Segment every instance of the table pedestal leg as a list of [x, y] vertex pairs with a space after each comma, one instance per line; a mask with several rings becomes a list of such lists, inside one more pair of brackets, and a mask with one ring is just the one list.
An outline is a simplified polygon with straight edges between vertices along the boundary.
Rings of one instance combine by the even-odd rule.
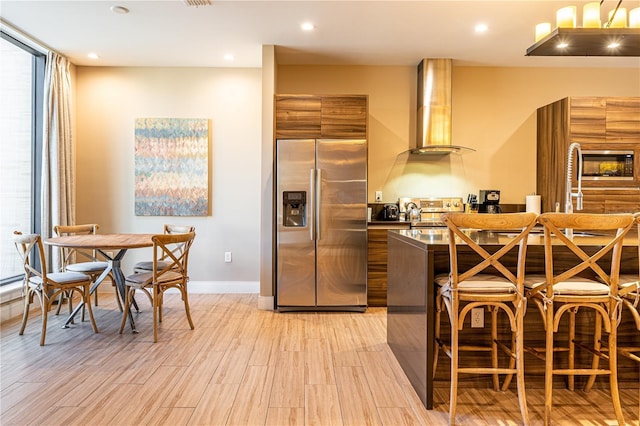
[[[112, 266], [112, 274], [114, 278], [117, 288], [120, 294], [121, 300], [126, 301], [127, 300], [126, 295], [127, 290], [125, 283], [125, 278], [120, 266], [121, 260], [127, 250], [122, 248], [110, 263]], [[128, 316], [131, 328], [133, 333], [137, 333], [134, 320], [131, 311], [131, 307], [123, 305], [123, 309], [128, 309]], [[136, 310], [138, 308], [136, 303]]]
[[[122, 249], [112, 258], [101, 250], [97, 250], [108, 260], [108, 266], [92, 285], [89, 292], [92, 294], [96, 291], [99, 284], [111, 273], [115, 281], [116, 286], [120, 295], [121, 300], [126, 301], [126, 291], [125, 278], [121, 268], [121, 260], [126, 253], [127, 249]], [[72, 322], [74, 317], [83, 306], [82, 300], [75, 308], [63, 326], [63, 328], [68, 328], [68, 324]], [[131, 314], [130, 306], [122, 307], [128, 309], [129, 309], [128, 315], [130, 324], [133, 332], [137, 333], [134, 320]], [[133, 303], [137, 310], [139, 309], [134, 299]]]

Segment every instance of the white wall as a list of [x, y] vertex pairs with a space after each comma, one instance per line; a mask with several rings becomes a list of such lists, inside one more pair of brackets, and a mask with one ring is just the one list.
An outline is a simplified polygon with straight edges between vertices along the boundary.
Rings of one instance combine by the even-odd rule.
[[[260, 172], [261, 158], [261, 69], [77, 67], [76, 94], [77, 133], [75, 138], [77, 157], [77, 223], [99, 223], [101, 233], [130, 232], [150, 233], [161, 232], [164, 223], [194, 224], [197, 234], [190, 259], [191, 290], [214, 291], [258, 291], [259, 271]], [[143, 217], [134, 215], [134, 119], [142, 117], [205, 118], [210, 119], [210, 214], [206, 217]], [[151, 256], [150, 249], [137, 249], [129, 252], [125, 258], [125, 271], [136, 261]], [[233, 263], [224, 263], [224, 251], [233, 252]]]

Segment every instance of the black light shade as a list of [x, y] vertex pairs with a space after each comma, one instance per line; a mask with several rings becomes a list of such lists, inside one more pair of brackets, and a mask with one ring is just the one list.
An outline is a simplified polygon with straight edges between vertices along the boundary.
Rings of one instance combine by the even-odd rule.
[[[640, 28], [557, 28], [527, 49], [526, 56], [615, 56], [636, 57], [640, 56]], [[619, 47], [613, 48], [607, 47], [614, 42], [619, 43]], [[561, 48], [557, 47], [561, 43], [566, 43], [567, 47]]]

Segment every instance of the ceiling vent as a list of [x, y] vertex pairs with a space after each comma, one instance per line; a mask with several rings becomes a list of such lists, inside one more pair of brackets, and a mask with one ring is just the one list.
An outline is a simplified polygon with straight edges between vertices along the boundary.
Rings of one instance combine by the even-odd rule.
[[188, 6], [193, 6], [197, 7], [202, 6], [207, 6], [212, 5], [212, 0], [183, 0], [184, 3]]

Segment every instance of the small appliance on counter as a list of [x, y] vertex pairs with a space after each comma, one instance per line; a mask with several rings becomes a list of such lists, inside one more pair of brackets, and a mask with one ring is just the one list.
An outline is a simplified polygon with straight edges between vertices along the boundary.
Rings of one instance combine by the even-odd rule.
[[500, 199], [500, 190], [479, 190], [479, 204], [478, 213], [501, 213], [501, 209], [499, 205]]
[[386, 221], [397, 221], [399, 218], [399, 212], [398, 205], [394, 204], [385, 204], [382, 210], [381, 209], [380, 219]]

